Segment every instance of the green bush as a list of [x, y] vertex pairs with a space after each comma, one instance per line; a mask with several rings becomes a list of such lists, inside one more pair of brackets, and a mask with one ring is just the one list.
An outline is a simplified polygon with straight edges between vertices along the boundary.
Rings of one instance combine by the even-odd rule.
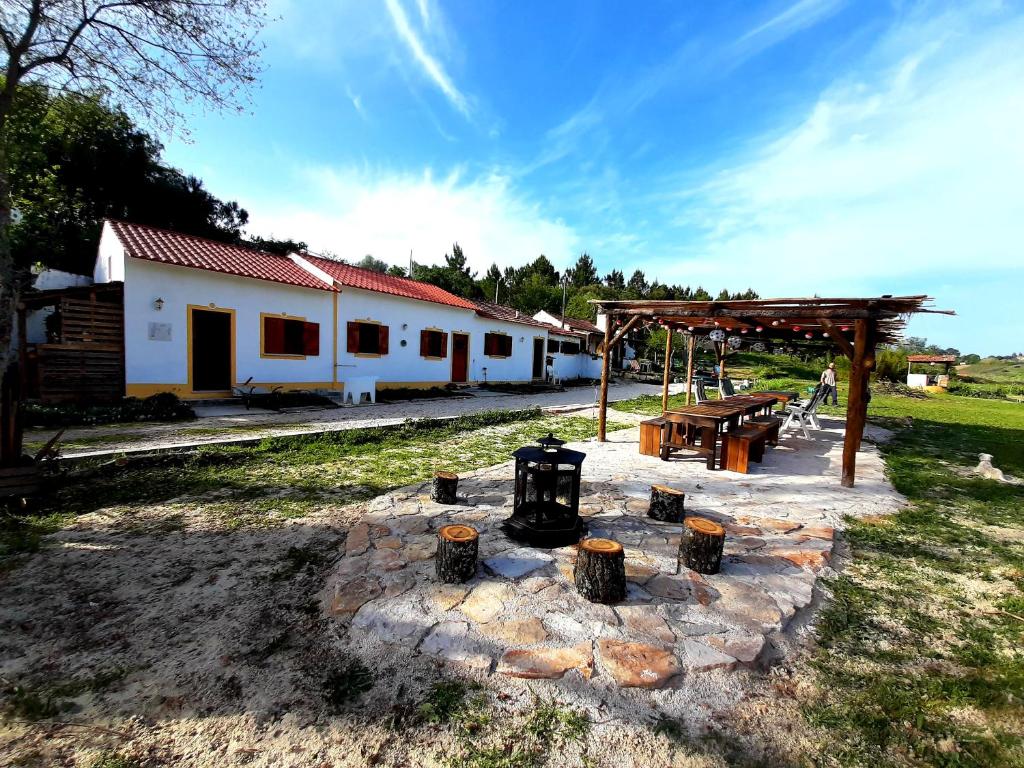
[[902, 351], [890, 349], [881, 349], [876, 356], [875, 374], [877, 379], [895, 382], [901, 382], [905, 381], [908, 363], [907, 354]]
[[178, 421], [195, 419], [195, 414], [191, 406], [185, 403], [172, 393], [164, 392], [142, 399], [128, 397], [115, 404], [103, 405], [80, 405], [74, 404], [46, 405], [30, 403], [24, 406], [24, 422], [26, 427], [38, 427], [51, 428], [148, 421]]

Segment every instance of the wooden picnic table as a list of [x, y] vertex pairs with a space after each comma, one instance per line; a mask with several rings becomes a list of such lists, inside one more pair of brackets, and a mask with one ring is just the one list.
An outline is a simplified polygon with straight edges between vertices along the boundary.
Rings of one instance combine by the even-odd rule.
[[667, 459], [672, 451], [681, 450], [689, 450], [707, 457], [707, 465], [710, 470], [715, 468], [718, 441], [725, 428], [735, 429], [743, 416], [745, 408], [739, 405], [730, 405], [718, 400], [715, 404], [706, 403], [665, 411], [660, 454], [663, 461]]
[[741, 406], [744, 410], [744, 416], [749, 417], [763, 411], [766, 414], [770, 414], [778, 399], [774, 394], [749, 394], [747, 395], [736, 395], [724, 398], [716, 402], [733, 406]]
[[799, 392], [795, 391], [775, 390], [765, 390], [758, 392], [760, 394], [773, 396], [784, 405], [799, 399]]

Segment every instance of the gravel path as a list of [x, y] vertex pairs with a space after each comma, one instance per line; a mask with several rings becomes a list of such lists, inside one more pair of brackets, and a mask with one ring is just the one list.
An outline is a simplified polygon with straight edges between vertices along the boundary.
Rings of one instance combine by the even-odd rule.
[[[565, 391], [533, 395], [493, 394], [357, 406], [320, 410], [298, 410], [289, 412], [247, 411], [241, 406], [228, 405], [197, 408], [197, 421], [166, 424], [124, 424], [68, 429], [62, 437], [63, 457], [79, 458], [117, 453], [179, 448], [270, 437], [369, 428], [397, 424], [410, 419], [451, 418], [493, 410], [516, 410], [537, 407], [554, 412], [581, 411], [580, 415], [596, 417], [597, 387], [575, 387]], [[609, 401], [627, 400], [642, 395], [660, 395], [661, 386], [631, 382], [616, 382], [610, 388]], [[41, 445], [53, 435], [54, 429], [26, 431], [25, 441], [28, 446]], [[631, 414], [620, 414], [609, 410], [609, 419], [636, 423], [640, 419]], [[669, 388], [673, 393], [681, 390], [684, 385], [676, 384]]]

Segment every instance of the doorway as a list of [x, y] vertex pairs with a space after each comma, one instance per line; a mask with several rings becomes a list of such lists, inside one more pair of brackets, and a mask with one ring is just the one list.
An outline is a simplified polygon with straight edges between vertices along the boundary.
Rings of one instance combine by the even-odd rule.
[[532, 376], [534, 380], [544, 378], [544, 368], [546, 343], [544, 337], [538, 337], [533, 339], [533, 365]]
[[458, 333], [452, 332], [452, 360], [451, 381], [454, 383], [466, 383], [468, 379], [469, 341], [469, 334]]
[[190, 330], [191, 348], [190, 353], [191, 375], [191, 387], [193, 392], [215, 392], [230, 391], [233, 383], [233, 312], [229, 310], [213, 310], [197, 308], [190, 308]]

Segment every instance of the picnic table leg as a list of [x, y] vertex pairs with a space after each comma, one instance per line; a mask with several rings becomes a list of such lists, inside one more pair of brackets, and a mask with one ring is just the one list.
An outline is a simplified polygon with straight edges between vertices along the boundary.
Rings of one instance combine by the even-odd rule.
[[707, 466], [708, 469], [715, 469], [717, 437], [718, 436], [716, 427], [703, 427], [701, 430], [701, 447], [708, 451]]

